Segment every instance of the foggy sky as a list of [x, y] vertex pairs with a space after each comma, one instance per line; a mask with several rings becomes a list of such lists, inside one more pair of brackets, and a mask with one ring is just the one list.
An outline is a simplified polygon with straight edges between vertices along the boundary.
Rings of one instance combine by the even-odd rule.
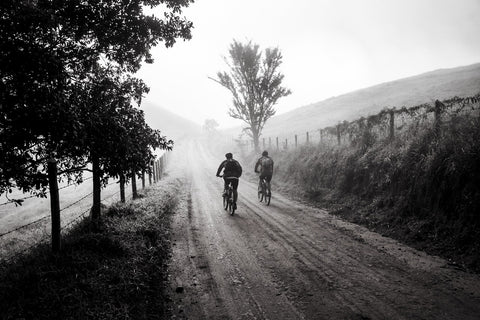
[[334, 1], [314, 0], [249, 0], [237, 1], [215, 0], [198, 0], [184, 11], [184, 15], [193, 22], [192, 40], [178, 43], [172, 48], [167, 49], [161, 44], [152, 51], [156, 62], [152, 65], [144, 65], [137, 76], [145, 80], [151, 89], [145, 101], [161, 106], [183, 117], [201, 124], [208, 118], [213, 118], [224, 127], [242, 125], [242, 121], [229, 118], [226, 111], [231, 104], [231, 97], [228, 91], [207, 77], [227, 69], [223, 59], [228, 53], [229, 44], [235, 39], [245, 42], [251, 40], [263, 47], [279, 47], [284, 57], [281, 71], [285, 76], [284, 85], [292, 90], [292, 94], [280, 100], [276, 108], [278, 114], [331, 97], [384, 82], [390, 81], [437, 69], [455, 67], [480, 62], [480, 41], [478, 41], [480, 28], [480, 0], [338, 0]]

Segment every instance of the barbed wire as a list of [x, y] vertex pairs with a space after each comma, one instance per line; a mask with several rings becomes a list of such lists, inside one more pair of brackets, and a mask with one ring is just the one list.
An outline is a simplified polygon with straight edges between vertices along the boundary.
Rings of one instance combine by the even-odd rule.
[[[50, 234], [42, 237], [33, 244], [17, 252], [8, 258], [0, 257], [0, 259], [8, 263], [9, 263], [18, 258], [18, 257], [34, 247], [46, 241]], [[50, 215], [46, 215], [34, 221], [11, 230], [4, 233], [0, 234], [0, 238], [2, 237], [39, 222], [45, 220], [50, 217]], [[89, 208], [81, 212], [78, 216], [77, 216], [62, 227], [61, 226], [61, 230], [65, 230], [73, 224], [81, 219], [85, 218], [85, 214], [87, 214], [91, 209]], [[76, 204], [83, 200], [87, 197], [93, 194], [93, 191], [80, 199], [60, 210], [61, 211], [71, 207]], [[102, 201], [104, 201], [117, 195], [120, 191], [116, 192], [103, 198]], [[105, 185], [107, 186], [118, 183], [115, 181]]]
[[25, 248], [17, 252], [13, 255], [7, 258], [0, 258], [1, 259], [7, 263], [10, 263], [26, 252], [34, 247], [39, 245], [43, 242], [46, 242], [48, 239], [50, 235], [46, 235], [41, 238], [32, 245]]
[[[407, 117], [413, 119], [416, 123], [428, 121], [430, 122], [434, 121], [434, 115], [437, 109], [429, 104], [422, 104], [408, 108], [404, 107], [399, 109], [393, 108], [385, 109], [374, 115], [351, 121], [339, 122], [336, 126], [325, 127], [321, 129], [311, 129], [298, 133], [292, 132], [285, 134], [280, 134], [277, 136], [264, 136], [259, 139], [259, 146], [274, 148], [278, 150], [285, 150], [292, 146], [304, 145], [307, 141], [306, 137], [308, 132], [308, 143], [315, 141], [331, 143], [341, 138], [342, 143], [351, 139], [345, 135], [352, 133], [345, 129], [346, 127], [358, 125], [359, 121], [364, 121], [371, 118], [376, 120], [377, 123], [375, 129], [378, 135], [384, 137], [388, 137], [388, 122], [391, 111], [394, 117]], [[440, 108], [440, 114], [448, 116], [479, 110], [480, 95], [472, 97], [458, 98], [443, 101], [444, 107]], [[254, 144], [253, 140], [249, 139], [236, 139], [241, 147], [251, 148]], [[402, 128], [406, 125], [402, 119]]]
[[60, 212], [61, 212], [79, 203], [80, 202], [93, 194], [93, 192], [90, 192], [90, 193], [86, 195], [74, 202], [61, 209], [60, 208]]
[[19, 230], [27, 227], [34, 224], [46, 219], [50, 217], [50, 215], [46, 215], [38, 219], [24, 225], [23, 225], [11, 230], [0, 234], [0, 238], [17, 231]]
[[[50, 217], [50, 215], [46, 215], [38, 219], [26, 224], [13, 229], [3, 233], [0, 233], [0, 238], [1, 238], [7, 235], [22, 229], [39, 222], [46, 219]], [[61, 209], [60, 212], [61, 212], [79, 203], [80, 202], [93, 194], [93, 192], [90, 192], [90, 193], [86, 195], [72, 203]], [[106, 185], [108, 186], [113, 184], [117, 182], [113, 182], [108, 184]], [[113, 195], [111, 195], [103, 199], [103, 200], [107, 199]], [[118, 193], [117, 191], [114, 195], [117, 194]]]
[[[17, 201], [21, 201], [32, 198], [39, 197], [39, 195], [32, 195], [17, 199], [13, 199], [3, 203], [0, 203], [0, 206], [11, 204], [15, 204]], [[71, 183], [59, 188], [58, 190], [62, 190], [69, 187], [77, 185], [79, 185], [75, 183]], [[87, 181], [93, 178], [94, 177], [88, 177], [81, 182], [83, 182]], [[49, 190], [49, 188], [48, 187], [45, 191], [45, 192]]]
[[[59, 188], [58, 190], [62, 190], [69, 187], [79, 185], [78, 183], [70, 183], [64, 186]], [[87, 178], [82, 180], [82, 183], [89, 180], [93, 178], [94, 177], [89, 177]]]
[[77, 217], [70, 221], [60, 229], [63, 230], [70, 226], [71, 225], [76, 221], [80, 219], [80, 218], [84, 218], [84, 215], [90, 211], [91, 210], [90, 208], [84, 211], [79, 215]]
[[32, 198], [39, 197], [39, 195], [32, 195], [18, 199], [13, 199], [6, 202], [0, 204], [0, 206], [1, 206], [9, 204], [13, 204], [19, 201], [21, 201]]

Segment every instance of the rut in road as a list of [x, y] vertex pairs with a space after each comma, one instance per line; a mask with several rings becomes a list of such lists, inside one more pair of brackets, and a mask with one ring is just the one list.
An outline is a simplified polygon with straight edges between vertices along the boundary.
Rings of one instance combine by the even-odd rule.
[[[222, 181], [214, 176], [218, 165], [223, 159], [223, 154], [215, 156], [199, 141], [189, 141], [177, 154], [172, 174], [181, 174], [185, 180], [186, 191], [175, 219], [174, 232], [175, 245], [171, 268], [175, 286], [181, 285], [184, 290], [180, 293], [174, 293], [175, 315], [180, 318], [197, 319], [433, 319], [477, 319], [480, 312], [480, 277], [446, 267], [446, 262], [438, 258], [430, 257], [359, 227], [340, 220], [321, 210], [288, 199], [273, 192], [272, 203], [268, 207], [257, 200], [257, 185], [244, 179], [240, 180], [238, 209], [233, 217], [223, 210], [221, 200]], [[254, 169], [244, 167], [244, 171]]]

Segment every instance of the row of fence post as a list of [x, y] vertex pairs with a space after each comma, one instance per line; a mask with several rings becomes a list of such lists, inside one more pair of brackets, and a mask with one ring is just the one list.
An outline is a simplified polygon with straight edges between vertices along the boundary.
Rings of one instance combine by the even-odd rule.
[[[49, 159], [47, 168], [50, 194], [51, 218], [51, 231], [52, 251], [56, 253], [60, 251], [61, 247], [61, 230], [60, 201], [58, 184], [57, 163], [55, 159]], [[167, 160], [167, 153], [164, 153], [158, 160], [152, 161], [149, 176], [149, 185], [152, 185], [152, 178], [153, 180], [153, 184], [161, 180], [164, 174]], [[120, 201], [125, 203], [125, 184], [126, 180], [125, 175], [120, 175], [119, 185], [120, 183]], [[136, 173], [133, 169], [131, 173], [132, 197], [134, 199], [138, 198], [138, 195], [136, 183]], [[145, 170], [142, 170], [141, 177], [142, 189], [145, 189]]]
[[[395, 109], [389, 109], [388, 112], [388, 132], [387, 137], [391, 142], [395, 137]], [[434, 126], [436, 129], [440, 127], [441, 121], [441, 114], [442, 110], [445, 106], [440, 101], [436, 100], [433, 112], [434, 114]], [[342, 145], [342, 124], [338, 123], [335, 127], [335, 136], [337, 145]], [[318, 143], [323, 143], [325, 138], [324, 129], [318, 129], [320, 139]], [[306, 139], [305, 143], [310, 145], [311, 139], [310, 133], [308, 130], [306, 133]], [[294, 133], [294, 146], [298, 148], [299, 142], [298, 135]], [[288, 137], [283, 142], [283, 149], [288, 149], [289, 143]], [[277, 150], [280, 150], [279, 137], [275, 137], [276, 144], [275, 146]], [[268, 148], [273, 149], [272, 148], [272, 138], [268, 136]], [[266, 138], [262, 138], [262, 145], [265, 150], [267, 147]], [[251, 139], [250, 143], [253, 148], [254, 145], [254, 141]]]

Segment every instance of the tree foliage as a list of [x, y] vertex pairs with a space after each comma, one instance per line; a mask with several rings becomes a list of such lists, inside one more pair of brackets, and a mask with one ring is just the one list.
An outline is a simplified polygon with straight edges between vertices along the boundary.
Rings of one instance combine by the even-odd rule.
[[244, 44], [234, 40], [229, 49], [229, 59], [225, 58], [229, 71], [217, 72], [217, 79], [212, 79], [230, 91], [233, 97], [232, 101], [233, 105], [229, 110], [229, 114], [232, 118], [243, 120], [248, 126], [245, 131], [253, 138], [255, 146], [258, 149], [260, 134], [267, 120], [275, 114], [274, 106], [279, 99], [290, 94], [290, 90], [282, 86], [284, 76], [279, 70], [282, 60], [282, 54], [278, 48], [268, 48], [262, 53], [258, 45], [251, 42]]
[[[45, 173], [47, 159], [53, 158], [57, 161], [60, 173], [80, 183], [82, 174], [74, 170], [87, 164], [92, 150], [99, 150], [105, 154], [103, 162], [105, 173], [115, 166], [115, 147], [129, 139], [136, 140], [141, 151], [133, 151], [130, 163], [148, 162], [152, 155], [147, 149], [154, 147], [172, 147], [164, 137], [149, 128], [144, 121], [143, 113], [131, 106], [131, 100], [140, 101], [142, 95], [147, 92], [146, 86], [139, 80], [127, 75], [140, 69], [142, 60], [150, 64], [153, 60], [149, 50], [161, 41], [168, 47], [172, 46], [178, 38], [190, 39], [192, 23], [181, 16], [182, 8], [188, 6], [193, 0], [135, 0], [127, 1], [105, 0], [4, 0], [0, 5], [0, 194], [17, 188], [44, 196], [48, 180]], [[144, 14], [144, 6], [160, 6], [166, 10], [162, 18]], [[146, 138], [131, 138], [132, 131], [140, 128]], [[128, 134], [118, 135], [121, 130]]]
[[214, 119], [206, 119], [204, 122], [203, 126], [203, 130], [210, 133], [211, 132], [215, 132], [217, 129], [219, 125], [217, 121]]

